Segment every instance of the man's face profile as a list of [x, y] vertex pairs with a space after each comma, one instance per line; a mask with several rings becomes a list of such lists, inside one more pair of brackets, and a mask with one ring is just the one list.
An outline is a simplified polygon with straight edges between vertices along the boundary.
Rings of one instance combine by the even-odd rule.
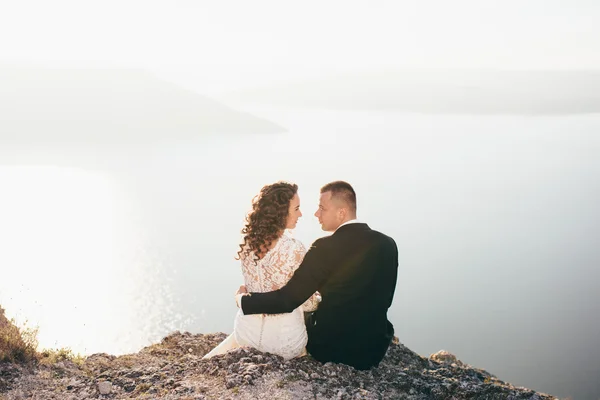
[[314, 215], [318, 218], [320, 224], [323, 231], [328, 231], [328, 232], [336, 230], [339, 226], [341, 221], [339, 217], [339, 206], [332, 198], [332, 193], [329, 191], [320, 194], [319, 205], [317, 210]]

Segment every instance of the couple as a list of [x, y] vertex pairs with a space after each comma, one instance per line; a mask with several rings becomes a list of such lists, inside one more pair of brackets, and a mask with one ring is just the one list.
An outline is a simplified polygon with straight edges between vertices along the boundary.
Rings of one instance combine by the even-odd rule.
[[[341, 363], [363, 370], [377, 366], [384, 356], [393, 337], [394, 328], [387, 318], [387, 311], [392, 302], [397, 277], [398, 257], [397, 247], [393, 239], [356, 220], [356, 195], [351, 185], [341, 180], [322, 186], [318, 209], [315, 214], [324, 230], [334, 234], [316, 240], [307, 252], [301, 242], [286, 235], [285, 230], [294, 228], [301, 213], [297, 185], [281, 182], [265, 186], [254, 200], [243, 232], [244, 241], [239, 252], [245, 284], [237, 291], [236, 302], [240, 308], [235, 319], [234, 333], [204, 357], [208, 358], [242, 346], [249, 346], [290, 359], [308, 353], [318, 361]], [[304, 312], [313, 310], [312, 314], [305, 321]]]

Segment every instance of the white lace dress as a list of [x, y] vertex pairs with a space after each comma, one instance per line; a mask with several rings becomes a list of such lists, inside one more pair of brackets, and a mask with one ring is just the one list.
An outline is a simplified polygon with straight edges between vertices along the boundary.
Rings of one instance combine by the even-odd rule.
[[[315, 310], [320, 297], [316, 293], [302, 305], [290, 313], [271, 315], [266, 314], [250, 315], [245, 315], [239, 309], [234, 322], [234, 333], [204, 357], [207, 358], [220, 354], [237, 347], [246, 346], [253, 347], [261, 351], [276, 354], [289, 359], [305, 354], [305, 349], [307, 338], [303, 312]], [[251, 256], [242, 259], [241, 264], [244, 283], [249, 292], [267, 292], [279, 289], [287, 283], [302, 261], [306, 252], [304, 245], [299, 241], [284, 234], [267, 254], [255, 264]]]

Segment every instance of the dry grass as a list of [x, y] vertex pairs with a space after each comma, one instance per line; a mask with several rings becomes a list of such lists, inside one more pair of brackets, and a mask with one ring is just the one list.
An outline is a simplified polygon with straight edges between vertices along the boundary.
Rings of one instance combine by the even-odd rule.
[[13, 320], [7, 320], [4, 309], [0, 306], [0, 362], [23, 363], [38, 362], [42, 364], [49, 365], [68, 360], [80, 365], [85, 361], [85, 357], [73, 353], [69, 348], [55, 349], [49, 349], [37, 352], [38, 343], [37, 338], [38, 328], [18, 327]]
[[28, 363], [37, 360], [37, 329], [25, 328], [20, 328], [16, 326], [13, 320], [9, 320], [5, 317], [4, 310], [0, 305], [0, 362], [9, 362]]
[[85, 357], [75, 353], [73, 353], [71, 349], [67, 348], [62, 348], [60, 349], [46, 349], [37, 354], [38, 361], [42, 364], [48, 365], [52, 365], [58, 362], [65, 361], [71, 361], [80, 366], [85, 362]]

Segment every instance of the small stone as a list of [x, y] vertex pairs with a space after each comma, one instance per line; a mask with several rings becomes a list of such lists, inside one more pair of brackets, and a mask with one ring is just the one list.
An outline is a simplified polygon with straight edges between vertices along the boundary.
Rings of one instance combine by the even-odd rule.
[[263, 357], [260, 355], [256, 355], [252, 357], [252, 360], [256, 363], [262, 363], [263, 361]]
[[79, 386], [80, 386], [80, 382], [77, 379], [73, 378], [69, 381], [68, 386], [74, 387]]
[[234, 387], [239, 385], [239, 380], [235, 378], [230, 378], [232, 379], [227, 379], [225, 383], [226, 388], [230, 389]]
[[107, 381], [103, 381], [103, 382], [98, 383], [98, 389], [100, 393], [100, 394], [105, 395], [110, 394], [110, 393], [112, 389], [112, 383]]
[[436, 353], [432, 354], [429, 358], [438, 362], [450, 364], [458, 362], [457, 357], [452, 354], [444, 350], [441, 350]]
[[252, 365], [248, 365], [245, 369], [245, 372], [248, 374], [259, 373], [260, 369], [261, 368], [257, 365], [256, 365], [250, 364]]

